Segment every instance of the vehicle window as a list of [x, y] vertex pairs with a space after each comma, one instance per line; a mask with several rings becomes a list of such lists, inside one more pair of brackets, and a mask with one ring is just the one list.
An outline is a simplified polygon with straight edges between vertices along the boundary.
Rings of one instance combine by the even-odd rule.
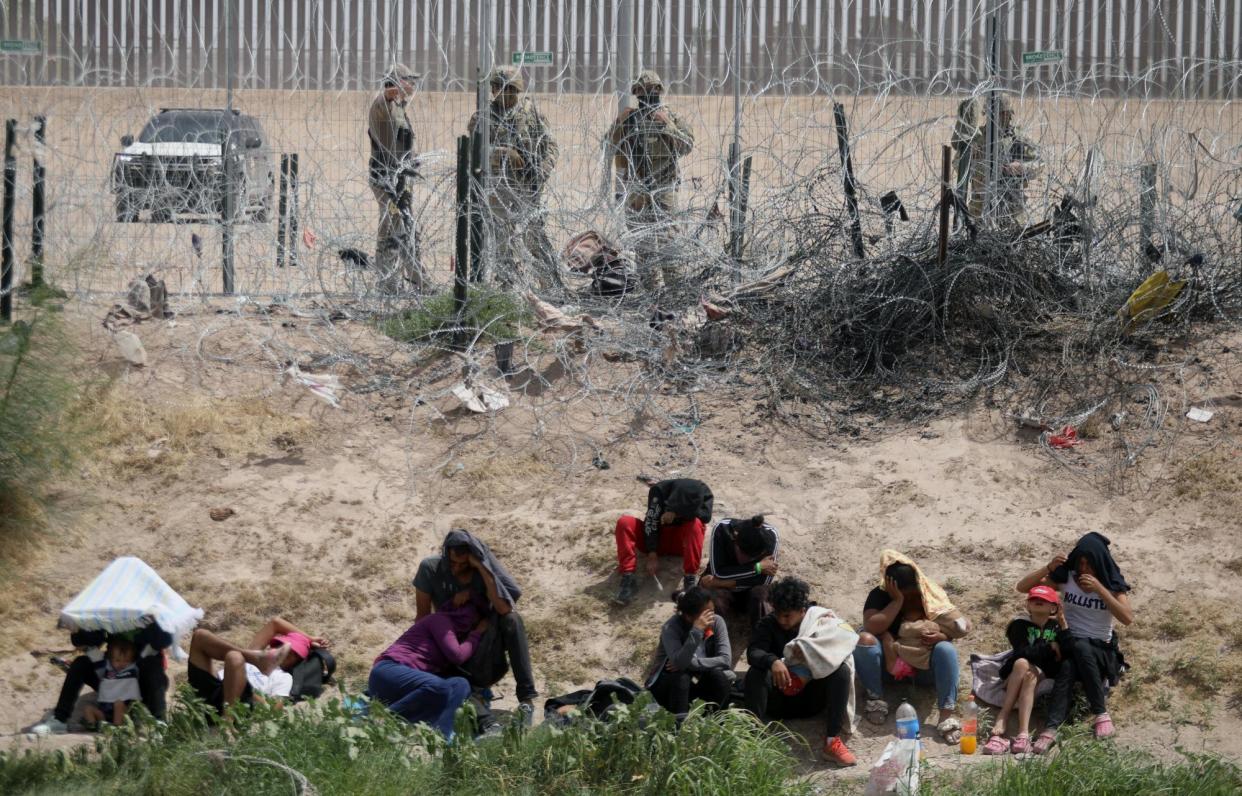
[[140, 133], [139, 141], [145, 143], [220, 143], [222, 139], [221, 120], [219, 116], [214, 114], [162, 114], [151, 119]]

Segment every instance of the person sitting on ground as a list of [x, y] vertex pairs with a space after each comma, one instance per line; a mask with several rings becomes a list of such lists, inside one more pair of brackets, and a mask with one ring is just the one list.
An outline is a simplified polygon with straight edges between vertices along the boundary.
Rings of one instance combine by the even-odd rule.
[[101, 670], [96, 705], [88, 706], [84, 711], [84, 717], [90, 723], [96, 725], [107, 722], [120, 726], [123, 722], [129, 706], [141, 698], [137, 660], [137, 650], [132, 641], [114, 635], [108, 642], [105, 658], [97, 668]]
[[939, 712], [937, 728], [943, 740], [950, 745], [960, 740], [961, 726], [955, 715], [959, 672], [957, 651], [952, 641], [969, 633], [970, 623], [954, 607], [941, 587], [926, 577], [912, 560], [894, 550], [884, 550], [881, 554], [881, 586], [872, 589], [865, 601], [863, 612], [865, 632], [861, 633], [854, 657], [857, 675], [864, 685], [867, 696], [865, 712], [869, 721], [880, 725], [888, 714], [888, 706], [883, 697], [884, 681], [893, 677], [883, 669], [881, 636], [898, 637], [903, 622], [933, 620], [938, 628], [921, 628], [921, 644], [930, 650], [928, 669], [916, 671], [912, 681], [920, 685], [934, 684]]
[[728, 630], [724, 619], [715, 613], [710, 594], [703, 588], [696, 586], [675, 595], [676, 612], [663, 626], [657, 651], [656, 664], [645, 685], [659, 704], [682, 720], [688, 711], [692, 699], [701, 699], [708, 704], [708, 711], [727, 707], [734, 678]]
[[[1030, 752], [1029, 724], [1037, 689], [1042, 680], [1057, 677], [1061, 664], [1061, 645], [1068, 627], [1056, 590], [1043, 584], [1029, 589], [1027, 603], [1029, 619], [1016, 618], [1007, 626], [1006, 635], [1012, 645], [1012, 652], [1000, 669], [999, 676], [1006, 685], [1004, 702], [996, 716], [989, 739], [983, 749], [983, 754], [1002, 755], [1010, 751], [1017, 756]], [[1016, 705], [1018, 715], [1018, 732], [1011, 743], [1005, 736], [1007, 718]]]
[[453, 737], [455, 711], [467, 700], [471, 690], [469, 682], [462, 676], [445, 676], [471, 658], [490, 622], [482, 614], [489, 608], [483, 596], [461, 591], [431, 614], [417, 620], [375, 660], [368, 681], [368, 693], [411, 723], [428, 723], [449, 739]]
[[[188, 683], [202, 700], [222, 715], [233, 705], [239, 702], [249, 705], [266, 697], [283, 698], [291, 696], [293, 684], [292, 670], [316, 648], [329, 649], [331, 645], [326, 638], [310, 636], [282, 618], [274, 616], [257, 632], [247, 647], [238, 646], [203, 628], [196, 629], [191, 637], [187, 670]], [[215, 664], [218, 660], [223, 664], [218, 673]]]
[[[747, 650], [749, 668], [744, 681], [746, 707], [763, 723], [775, 719], [812, 717], [824, 710], [826, 716], [825, 737], [823, 754], [827, 760], [841, 766], [853, 766], [857, 761], [842, 739], [853, 681], [848, 662], [850, 651], [857, 637], [849, 627], [838, 622], [837, 627], [847, 632], [845, 648], [837, 653], [837, 660], [824, 660], [824, 668], [833, 670], [818, 678], [814, 678], [805, 654], [788, 655], [789, 645], [800, 637], [804, 622], [812, 605], [808, 583], [795, 577], [787, 576], [774, 583], [768, 591], [773, 611], [757, 623]], [[836, 619], [828, 610], [815, 608], [816, 613]]]
[[[537, 696], [525, 627], [515, 605], [523, 591], [485, 543], [467, 531], [455, 528], [446, 535], [439, 554], [422, 559], [413, 582], [416, 592], [416, 622], [433, 613], [435, 606], [442, 606], [467, 591], [472, 599], [486, 600], [487, 629], [461, 671], [476, 691], [483, 692], [495, 685], [511, 666], [516, 684], [519, 719], [528, 726], [533, 722], [533, 701]], [[487, 731], [498, 725], [489, 708], [490, 697], [481, 692], [477, 707], [479, 731]]]
[[70, 636], [70, 644], [85, 651], [70, 663], [57, 703], [50, 717], [29, 729], [37, 735], [62, 734], [68, 731], [68, 722], [75, 709], [83, 685], [99, 691], [106, 662], [103, 646], [117, 640], [129, 641], [137, 652], [137, 681], [141, 701], [154, 718], [161, 721], [165, 719], [169, 680], [166, 672], [164, 651], [174, 640], [154, 623], [141, 630], [112, 635], [98, 630], [73, 632]]
[[914, 677], [918, 670], [930, 669], [930, 649], [921, 642], [925, 634], [939, 630], [941, 625], [931, 620], [902, 621], [896, 636], [886, 632], [879, 637], [883, 649], [885, 669], [895, 680], [900, 681]]
[[768, 587], [778, 571], [776, 554], [779, 542], [776, 528], [767, 524], [762, 514], [746, 519], [726, 519], [717, 524], [712, 532], [709, 545], [710, 557], [707, 570], [700, 580], [700, 585], [711, 591], [716, 612], [727, 615], [729, 611], [745, 611], [751, 628], [772, 610], [767, 597]]
[[1068, 632], [1060, 642], [1062, 664], [1054, 682], [1046, 728], [1034, 742], [1032, 750], [1035, 754], [1044, 754], [1054, 745], [1059, 727], [1068, 718], [1075, 682], [1081, 683], [1091, 714], [1093, 733], [1097, 739], [1110, 738], [1116, 731], [1107, 709], [1106, 683], [1115, 685], [1125, 667], [1114, 626], [1117, 621], [1127, 626], [1135, 620], [1128, 596], [1130, 589], [1109, 550], [1110, 540], [1101, 534], [1092, 531], [1080, 538], [1068, 557], [1059, 553], [1046, 565], [1024, 577], [1017, 585], [1018, 591], [1028, 591], [1039, 584], [1059, 590]]
[[621, 581], [615, 601], [621, 605], [630, 604], [637, 592], [636, 569], [638, 552], [646, 553], [646, 573], [653, 577], [657, 575], [659, 555], [680, 556], [683, 564], [683, 591], [695, 585], [700, 566], [706, 525], [712, 519], [713, 495], [706, 483], [693, 479], [671, 479], [658, 482], [650, 487], [646, 514], [643, 520], [625, 514], [617, 521], [615, 531], [618, 565]]

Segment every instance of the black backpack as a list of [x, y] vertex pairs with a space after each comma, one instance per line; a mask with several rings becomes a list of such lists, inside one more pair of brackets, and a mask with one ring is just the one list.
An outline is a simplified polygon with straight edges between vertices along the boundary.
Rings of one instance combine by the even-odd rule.
[[325, 684], [330, 684], [336, 668], [335, 658], [328, 651], [318, 648], [313, 648], [307, 657], [296, 665], [291, 672], [293, 683], [290, 695], [291, 701], [296, 702], [310, 698], [318, 698], [322, 694]]
[[614, 680], [602, 680], [597, 682], [594, 689], [583, 689], [561, 696], [551, 698], [545, 701], [545, 721], [564, 724], [569, 722], [569, 718], [561, 713], [560, 709], [567, 706], [577, 707], [590, 716], [599, 719], [607, 720], [611, 712], [617, 704], [632, 704], [642, 689], [638, 684], [627, 678], [622, 677]]

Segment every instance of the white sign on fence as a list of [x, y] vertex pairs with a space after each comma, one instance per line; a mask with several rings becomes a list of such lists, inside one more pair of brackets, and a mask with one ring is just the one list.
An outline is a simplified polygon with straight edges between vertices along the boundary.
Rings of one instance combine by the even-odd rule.
[[516, 65], [541, 66], [550, 66], [554, 64], [552, 51], [515, 51], [512, 54], [511, 64]]

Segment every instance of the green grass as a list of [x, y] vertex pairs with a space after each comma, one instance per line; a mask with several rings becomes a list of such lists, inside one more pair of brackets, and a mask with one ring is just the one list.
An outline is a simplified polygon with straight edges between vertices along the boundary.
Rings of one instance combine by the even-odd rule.
[[54, 476], [68, 469], [83, 443], [73, 414], [81, 395], [74, 374], [72, 346], [61, 330], [57, 317], [41, 310], [7, 327], [0, 327], [0, 562], [18, 560], [18, 551], [31, 542], [30, 531], [43, 525], [45, 484]]
[[[461, 325], [469, 330], [472, 337], [477, 333], [482, 341], [501, 341], [512, 340], [517, 336], [519, 327], [531, 321], [531, 311], [519, 297], [490, 287], [479, 286], [470, 289]], [[379, 322], [379, 328], [385, 334], [401, 342], [420, 343], [435, 342], [452, 334], [459, 326], [455, 314], [453, 293], [448, 292], [429, 297], [418, 306], [388, 317]]]
[[6, 755], [0, 759], [0, 792], [11, 794], [74, 793], [115, 794], [296, 793], [302, 778], [320, 794], [444, 794], [448, 796], [496, 796], [500, 794], [690, 794], [745, 793], [749, 796], [810, 793], [809, 786], [795, 775], [795, 762], [783, 737], [766, 731], [747, 715], [735, 711], [711, 716], [695, 713], [678, 729], [669, 713], [646, 713], [647, 696], [606, 723], [585, 721], [563, 730], [545, 724], [528, 731], [511, 725], [501, 737], [475, 742], [462, 733], [449, 745], [425, 727], [413, 727], [379, 708], [364, 720], [355, 720], [333, 700], [304, 709], [255, 708], [228, 730], [208, 728], [199, 707], [179, 702], [165, 728], [124, 726], [101, 737], [93, 750]]
[[1147, 752], [1126, 748], [1117, 744], [1096, 742], [1083, 734], [1063, 734], [1064, 741], [1055, 755], [1022, 761], [1007, 758], [972, 766], [960, 772], [933, 773], [925, 782], [922, 792], [928, 796], [966, 796], [998, 794], [1009, 796], [1131, 796], [1135, 794], [1177, 794], [1181, 796], [1222, 796], [1242, 792], [1242, 769], [1232, 762], [1216, 757], [1179, 751], [1180, 758], [1170, 762], [1159, 760]]

